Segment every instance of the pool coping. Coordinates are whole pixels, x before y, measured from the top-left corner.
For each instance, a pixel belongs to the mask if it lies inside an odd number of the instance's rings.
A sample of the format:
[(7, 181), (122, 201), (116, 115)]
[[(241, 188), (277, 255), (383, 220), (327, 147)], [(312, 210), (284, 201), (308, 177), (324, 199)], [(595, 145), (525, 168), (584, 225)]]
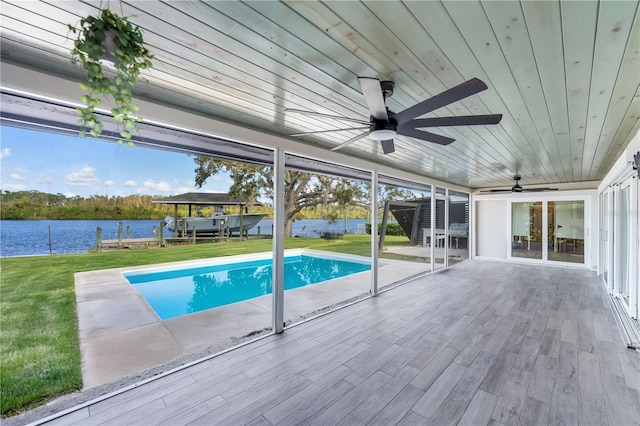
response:
[[(75, 273), (75, 288), (82, 364), (83, 388), (91, 388), (190, 354), (200, 352), (223, 342), (233, 344), (234, 340), (271, 326), (271, 294), (187, 315), (161, 320), (149, 304), (124, 277), (124, 273), (180, 267), (192, 267), (272, 257), (271, 251), (247, 255), (229, 256)], [(318, 310), (369, 293), (371, 274), (370, 270), (316, 284), (285, 291), (285, 320), (289, 321)], [(378, 276), (382, 285), (426, 271), (424, 264), (380, 258)], [(286, 255), (308, 254), (370, 263), (369, 257), (307, 249), (284, 250)]]

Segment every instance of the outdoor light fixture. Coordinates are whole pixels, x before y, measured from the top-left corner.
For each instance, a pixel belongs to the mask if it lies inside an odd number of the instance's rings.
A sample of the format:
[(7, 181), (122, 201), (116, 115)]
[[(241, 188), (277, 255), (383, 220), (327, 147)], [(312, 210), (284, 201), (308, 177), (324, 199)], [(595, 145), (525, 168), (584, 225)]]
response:
[(396, 133), (395, 129), (384, 129), (374, 130), (370, 132), (370, 138), (376, 140), (380, 141), (394, 139), (396, 135)]

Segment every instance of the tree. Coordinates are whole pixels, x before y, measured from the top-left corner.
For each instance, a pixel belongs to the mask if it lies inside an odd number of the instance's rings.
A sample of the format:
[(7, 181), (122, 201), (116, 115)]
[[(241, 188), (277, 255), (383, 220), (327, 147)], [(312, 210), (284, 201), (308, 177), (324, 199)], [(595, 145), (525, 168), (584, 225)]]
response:
[[(285, 173), (285, 194), (284, 199), (285, 221), (285, 236), (291, 236), (293, 219), (304, 209), (319, 205), (337, 205), (342, 206), (352, 203), (356, 199), (360, 198), (358, 184), (343, 178), (335, 178), (324, 175), (319, 175), (287, 169)], [(229, 173), (233, 183), (229, 191), (230, 196), (242, 196), (253, 202), (261, 195), (273, 198), (273, 171), (271, 167), (267, 166), (211, 158), (199, 156), (194, 159), (197, 166), (195, 170), (195, 178), (196, 186), (202, 187), (208, 178), (224, 171)]]

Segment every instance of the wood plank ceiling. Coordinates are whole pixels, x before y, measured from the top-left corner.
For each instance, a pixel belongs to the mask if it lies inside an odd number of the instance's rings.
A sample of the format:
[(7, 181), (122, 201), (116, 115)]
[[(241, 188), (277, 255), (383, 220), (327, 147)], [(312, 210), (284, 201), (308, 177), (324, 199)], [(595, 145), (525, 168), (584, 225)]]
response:
[[(405, 137), (396, 138), (396, 153), (384, 156), (378, 142), (365, 138), (344, 149), (344, 153), (472, 188), (511, 185), (513, 173), (520, 172), (523, 185), (600, 180), (640, 126), (640, 34), (638, 1), (425, 1), (411, 2), (293, 1), (289, 2), (185, 1), (112, 1), (111, 9), (132, 16), (131, 21), (143, 28), (146, 41), (155, 55), (154, 69), (147, 74), (149, 84), (140, 86), (137, 96), (279, 135), (351, 127), (350, 123), (286, 113), (283, 108), (297, 108), (367, 120), (369, 114), (356, 77), (365, 76), (395, 81), (395, 92), (386, 105), (397, 112), (474, 77), (483, 80), (490, 89), (426, 115), (437, 116), (503, 113), (500, 125), (431, 129), (456, 139), (450, 146), (440, 146)], [(67, 26), (110, 2), (3, 0), (0, 10), (1, 60), (71, 78), (81, 75), (68, 59), (72, 44)], [(329, 149), (360, 133), (352, 130), (299, 138), (300, 142)]]

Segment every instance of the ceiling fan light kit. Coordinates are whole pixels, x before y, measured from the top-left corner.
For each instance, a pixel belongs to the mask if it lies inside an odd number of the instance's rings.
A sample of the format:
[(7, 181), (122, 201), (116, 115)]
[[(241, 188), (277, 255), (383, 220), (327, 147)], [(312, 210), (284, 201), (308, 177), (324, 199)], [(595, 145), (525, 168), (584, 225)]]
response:
[(370, 131), (369, 137), (374, 140), (381, 141), (395, 138), (397, 133), (394, 127), (389, 126), (389, 128), (376, 128)]
[[(386, 107), (386, 99), (393, 95), (395, 84), (391, 81), (381, 81), (375, 78), (358, 77), (359, 85), (370, 113), (369, 124), (369, 130), (334, 147), (332, 151), (341, 149), (367, 136), (372, 140), (380, 141), (384, 154), (395, 152), (394, 141), (397, 135), (405, 136), (442, 145), (448, 145), (456, 139), (436, 134), (420, 129), (430, 127), (485, 125), (498, 124), (502, 118), (502, 114), (426, 118), (422, 119), (416, 118), (487, 89), (487, 85), (479, 79), (474, 78), (408, 108), (396, 114)], [(363, 121), (347, 117), (336, 116), (297, 109), (285, 109), (286, 112), (298, 113), (312, 116), (342, 120), (361, 123)], [(297, 133), (289, 136), (302, 136), (335, 131), (356, 130), (357, 128), (351, 129), (339, 129), (316, 132)]]

